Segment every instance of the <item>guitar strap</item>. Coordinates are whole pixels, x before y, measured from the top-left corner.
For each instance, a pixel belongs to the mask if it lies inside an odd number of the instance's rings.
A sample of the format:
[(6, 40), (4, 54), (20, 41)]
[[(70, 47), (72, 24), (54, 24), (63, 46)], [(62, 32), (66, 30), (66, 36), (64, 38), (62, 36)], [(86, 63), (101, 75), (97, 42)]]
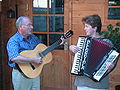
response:
[(23, 73), (19, 67), (17, 63), (15, 63), (15, 68), (13, 69), (17, 69), (20, 73)]

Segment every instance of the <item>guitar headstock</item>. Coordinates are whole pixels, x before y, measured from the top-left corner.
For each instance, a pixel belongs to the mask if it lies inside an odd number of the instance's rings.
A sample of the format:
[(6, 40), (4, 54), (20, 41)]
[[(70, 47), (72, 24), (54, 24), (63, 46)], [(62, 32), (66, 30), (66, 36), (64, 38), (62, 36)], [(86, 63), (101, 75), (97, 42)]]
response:
[(65, 34), (64, 32), (63, 38), (65, 39), (69, 38), (73, 35), (73, 31), (72, 30), (68, 30)]

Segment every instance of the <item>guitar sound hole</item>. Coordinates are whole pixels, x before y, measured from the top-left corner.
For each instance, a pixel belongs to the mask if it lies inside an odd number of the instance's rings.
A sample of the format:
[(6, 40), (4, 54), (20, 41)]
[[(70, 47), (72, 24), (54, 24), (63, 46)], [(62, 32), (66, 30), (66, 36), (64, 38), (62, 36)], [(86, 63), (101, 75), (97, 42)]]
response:
[(30, 63), (31, 66), (34, 71), (35, 67)]

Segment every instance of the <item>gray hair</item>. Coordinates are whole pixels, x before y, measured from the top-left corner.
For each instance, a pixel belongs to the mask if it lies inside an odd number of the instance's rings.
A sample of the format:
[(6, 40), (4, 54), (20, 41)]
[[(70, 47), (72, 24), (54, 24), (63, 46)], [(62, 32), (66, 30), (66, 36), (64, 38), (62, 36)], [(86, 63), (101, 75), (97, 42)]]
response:
[(18, 29), (19, 26), (23, 24), (24, 19), (27, 18), (29, 19), (29, 17), (25, 16), (20, 16), (16, 21), (16, 28)]

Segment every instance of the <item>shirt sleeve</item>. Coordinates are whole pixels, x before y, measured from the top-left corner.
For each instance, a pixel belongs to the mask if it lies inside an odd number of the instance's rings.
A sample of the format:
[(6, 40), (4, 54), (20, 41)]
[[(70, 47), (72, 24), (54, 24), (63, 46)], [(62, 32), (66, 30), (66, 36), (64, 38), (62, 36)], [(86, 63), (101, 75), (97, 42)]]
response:
[(20, 55), (19, 52), (19, 43), (13, 40), (9, 40), (11, 41), (8, 41), (7, 46), (8, 57), (10, 62), (12, 61), (10, 60)]

